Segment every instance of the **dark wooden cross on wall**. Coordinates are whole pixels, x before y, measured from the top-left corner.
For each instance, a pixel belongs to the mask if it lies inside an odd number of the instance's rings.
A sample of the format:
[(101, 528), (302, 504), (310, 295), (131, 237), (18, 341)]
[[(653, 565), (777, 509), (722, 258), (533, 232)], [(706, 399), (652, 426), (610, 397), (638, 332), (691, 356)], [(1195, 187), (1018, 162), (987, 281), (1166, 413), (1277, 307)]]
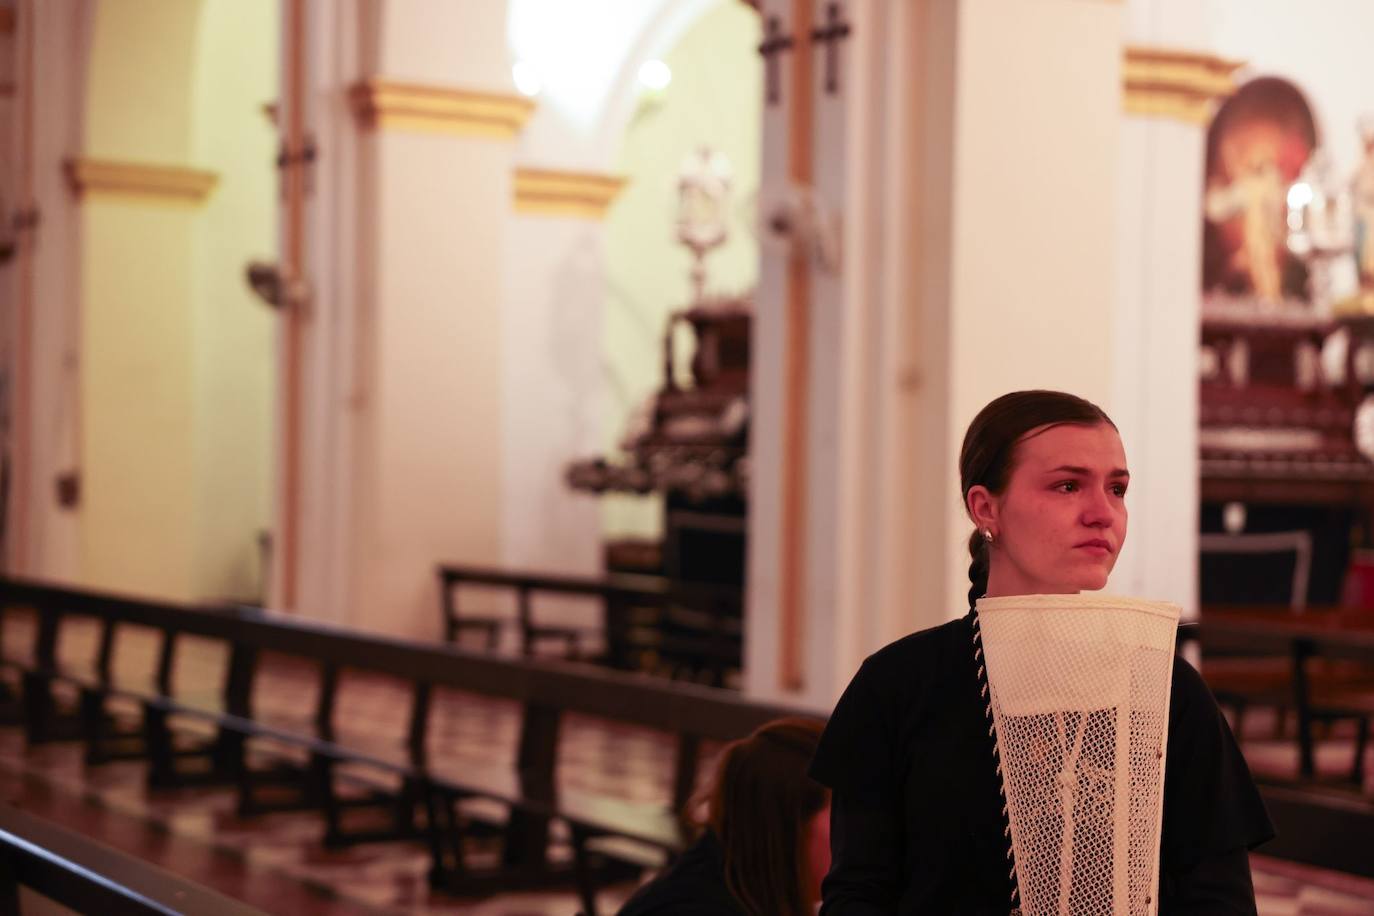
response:
[(767, 21), (765, 39), (758, 47), (759, 52), (766, 60), (766, 102), (770, 105), (775, 104), (779, 101), (780, 93), (779, 53), (793, 49), (793, 37), (781, 33), (781, 24), (777, 16), (770, 16)]
[(840, 5), (837, 1), (827, 4), (827, 22), (813, 30), (811, 36), (812, 42), (826, 45), (826, 62), (825, 89), (828, 94), (836, 94), (839, 90), (838, 57), (838, 44), (850, 35), (851, 28), (848, 22), (842, 20), (840, 13)]
[[(284, 142), (281, 147), (276, 162), (277, 168), (284, 174), (288, 169), (299, 168), (303, 170), (305, 194), (312, 194), (314, 189), (313, 175), (314, 171), (313, 167), (318, 157), (318, 152), (313, 136), (307, 134), (300, 149), (295, 151)], [(285, 180), (281, 184), (283, 197), (285, 194)]]

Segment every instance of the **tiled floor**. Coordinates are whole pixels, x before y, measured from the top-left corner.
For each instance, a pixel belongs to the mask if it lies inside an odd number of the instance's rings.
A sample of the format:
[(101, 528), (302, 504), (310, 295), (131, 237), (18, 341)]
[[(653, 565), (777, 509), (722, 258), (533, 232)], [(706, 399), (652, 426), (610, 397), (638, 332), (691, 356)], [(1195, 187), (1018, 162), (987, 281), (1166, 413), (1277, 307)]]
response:
[[(368, 844), (337, 851), (323, 850), (320, 818), (308, 813), (273, 814), (244, 820), (236, 816), (234, 792), (224, 788), (147, 792), (142, 762), (120, 762), (86, 768), (76, 743), (59, 743), (28, 749), (16, 728), (0, 728), (0, 790), (7, 801), (95, 835), (112, 823), (110, 837), (99, 837), (275, 913), (460, 913), (492, 916), (571, 916), (579, 906), (571, 892), (507, 893), (481, 899), (460, 899), (430, 891), (426, 880), (427, 852), (419, 843)], [(667, 800), (673, 748), (666, 734), (573, 718), (563, 725), (559, 782), (630, 800)], [(1374, 882), (1255, 855), (1253, 865), (1262, 916), (1324, 916), (1374, 914)], [(430, 752), (441, 768), (511, 760), (518, 728), (517, 706), (474, 695), (446, 694), (436, 697)], [(394, 685), (355, 676), (341, 685), (340, 705), (351, 712), (339, 730), (400, 744), (410, 697)], [(314, 698), (314, 673), (268, 657), (254, 705), (259, 715), (280, 719), (308, 718)], [(1256, 770), (1293, 768), (1286, 742), (1264, 741), (1273, 724), (1255, 721), (1245, 746)], [(181, 668), (192, 682), (179, 685), (191, 691), (216, 681), (222, 667), (209, 655)], [(1324, 745), (1319, 762), (1336, 777), (1349, 766), (1350, 742), (1335, 740)], [(623, 884), (606, 888), (599, 899), (601, 912), (612, 912), (634, 887)], [(132, 825), (153, 826), (137, 850)], [(78, 654), (87, 649), (76, 639), (64, 642), (62, 651)], [(297, 895), (269, 889), (275, 881), (301, 888)]]
[[(60, 743), (27, 750), (15, 729), (0, 729), (0, 779), (6, 798), (34, 811), (36, 789), (117, 815), (159, 824), (174, 839), (183, 858), (189, 846), (222, 851), (259, 873), (326, 889), (338, 899), (330, 912), (359, 912), (355, 905), (391, 912), (507, 916), (568, 916), (577, 910), (576, 898), (569, 892), (511, 893), (480, 900), (452, 898), (429, 890), (425, 880), (426, 853), (418, 844), (371, 844), (340, 851), (324, 851), (320, 844), (321, 829), (318, 818), (307, 814), (275, 814), (242, 821), (234, 815), (234, 795), (229, 789), (204, 789), (149, 793), (144, 788), (142, 763), (121, 761), (96, 768), (83, 767), (76, 744)], [(1374, 914), (1374, 882), (1256, 855), (1253, 864), (1261, 916), (1322, 916)], [(599, 899), (604, 912), (611, 912), (633, 889), (628, 884), (607, 888)], [(270, 903), (255, 902), (272, 912)]]

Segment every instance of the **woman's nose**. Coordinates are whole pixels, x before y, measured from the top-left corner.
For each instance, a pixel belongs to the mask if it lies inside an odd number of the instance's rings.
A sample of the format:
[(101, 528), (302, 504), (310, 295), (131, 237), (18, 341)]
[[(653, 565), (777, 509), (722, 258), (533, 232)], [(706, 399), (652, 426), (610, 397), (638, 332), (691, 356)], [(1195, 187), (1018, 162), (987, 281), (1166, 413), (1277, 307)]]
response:
[(1082, 523), (1090, 527), (1109, 527), (1113, 520), (1111, 506), (1105, 494), (1098, 494), (1094, 496), (1090, 496), (1087, 503), (1083, 508)]

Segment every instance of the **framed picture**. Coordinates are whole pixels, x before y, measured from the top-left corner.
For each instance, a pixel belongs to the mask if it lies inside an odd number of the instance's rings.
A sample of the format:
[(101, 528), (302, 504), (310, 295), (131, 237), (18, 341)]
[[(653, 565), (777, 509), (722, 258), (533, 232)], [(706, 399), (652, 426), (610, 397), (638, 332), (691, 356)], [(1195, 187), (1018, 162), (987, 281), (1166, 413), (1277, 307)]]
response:
[(1288, 193), (1319, 142), (1311, 109), (1299, 88), (1280, 78), (1264, 77), (1248, 82), (1219, 108), (1207, 135), (1203, 245), (1203, 291), (1211, 297), (1245, 299), (1271, 306), (1290, 301), (1308, 302), (1307, 266), (1289, 251), (1287, 244)]

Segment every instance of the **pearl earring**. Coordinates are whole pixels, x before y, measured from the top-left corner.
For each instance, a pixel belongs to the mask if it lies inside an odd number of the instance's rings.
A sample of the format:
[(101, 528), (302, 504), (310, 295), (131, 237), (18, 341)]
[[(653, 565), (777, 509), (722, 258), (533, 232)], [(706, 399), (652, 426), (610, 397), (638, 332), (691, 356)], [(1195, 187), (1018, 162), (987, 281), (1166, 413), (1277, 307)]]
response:
[(990, 530), (991, 529), (983, 529), (982, 535), (984, 539), (987, 544), (992, 544), (994, 540), (994, 536)]

